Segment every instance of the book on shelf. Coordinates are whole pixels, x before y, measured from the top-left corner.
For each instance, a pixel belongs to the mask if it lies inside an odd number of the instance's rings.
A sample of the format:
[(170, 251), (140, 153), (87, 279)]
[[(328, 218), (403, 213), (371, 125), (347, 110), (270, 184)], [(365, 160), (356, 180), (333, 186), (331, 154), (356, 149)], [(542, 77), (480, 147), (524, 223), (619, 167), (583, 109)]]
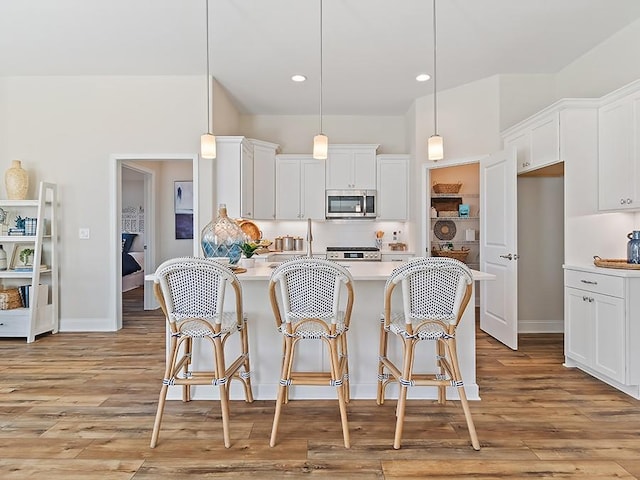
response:
[[(11, 268), (11, 270), (15, 272), (29, 272), (33, 271), (33, 265), (17, 265)], [(47, 265), (41, 264), (40, 267), (40, 271), (44, 271), (48, 269)]]

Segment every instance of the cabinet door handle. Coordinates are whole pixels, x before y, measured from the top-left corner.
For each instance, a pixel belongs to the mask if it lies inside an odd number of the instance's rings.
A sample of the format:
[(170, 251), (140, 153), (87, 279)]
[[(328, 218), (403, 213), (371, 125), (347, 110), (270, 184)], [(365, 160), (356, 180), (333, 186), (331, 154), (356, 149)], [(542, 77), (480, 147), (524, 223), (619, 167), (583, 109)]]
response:
[(627, 198), (626, 203), (628, 204), (630, 204), (634, 201), (630, 198)]
[(591, 281), (582, 279), (581, 282), (581, 283), (593, 285), (597, 285), (597, 281)]
[(620, 199), (620, 204), (623, 205), (626, 203), (625, 199)]
[(504, 258), (510, 260), (514, 259), (513, 258), (513, 255), (509, 253), (510, 254), (504, 255), (500, 255), (500, 258)]
[(586, 296), (584, 296), (582, 297), (583, 301), (588, 301), (588, 297)]

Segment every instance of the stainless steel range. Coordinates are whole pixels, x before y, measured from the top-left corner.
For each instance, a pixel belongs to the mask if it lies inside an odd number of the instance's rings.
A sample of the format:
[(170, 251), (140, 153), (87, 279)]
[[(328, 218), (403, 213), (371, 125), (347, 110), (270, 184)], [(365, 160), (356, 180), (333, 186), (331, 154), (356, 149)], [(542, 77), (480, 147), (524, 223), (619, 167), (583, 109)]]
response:
[(332, 260), (366, 261), (381, 261), (381, 256), (379, 248), (375, 247), (327, 247), (327, 259)]

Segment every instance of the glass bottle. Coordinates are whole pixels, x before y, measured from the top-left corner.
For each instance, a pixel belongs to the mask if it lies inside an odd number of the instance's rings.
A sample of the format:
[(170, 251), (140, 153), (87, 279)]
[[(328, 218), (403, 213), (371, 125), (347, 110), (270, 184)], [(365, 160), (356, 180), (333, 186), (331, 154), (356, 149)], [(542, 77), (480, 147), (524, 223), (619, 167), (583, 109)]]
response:
[(627, 245), (627, 263), (634, 264), (640, 264), (640, 231), (633, 231), (626, 236), (630, 239)]
[(228, 257), (231, 265), (237, 264), (241, 256), (241, 245), (247, 241), (246, 235), (236, 223), (228, 217), (227, 213), (226, 204), (220, 204), (217, 218), (208, 223), (203, 229), (201, 233), (201, 246), (205, 257), (209, 258), (222, 257)]

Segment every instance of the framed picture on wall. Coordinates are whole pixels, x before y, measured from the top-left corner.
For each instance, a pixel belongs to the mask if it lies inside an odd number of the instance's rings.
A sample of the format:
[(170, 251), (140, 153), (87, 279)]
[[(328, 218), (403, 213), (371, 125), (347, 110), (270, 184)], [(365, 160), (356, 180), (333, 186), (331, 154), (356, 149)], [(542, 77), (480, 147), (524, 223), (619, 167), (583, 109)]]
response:
[(193, 239), (193, 181), (174, 181), (174, 203), (175, 225), (175, 239)]

